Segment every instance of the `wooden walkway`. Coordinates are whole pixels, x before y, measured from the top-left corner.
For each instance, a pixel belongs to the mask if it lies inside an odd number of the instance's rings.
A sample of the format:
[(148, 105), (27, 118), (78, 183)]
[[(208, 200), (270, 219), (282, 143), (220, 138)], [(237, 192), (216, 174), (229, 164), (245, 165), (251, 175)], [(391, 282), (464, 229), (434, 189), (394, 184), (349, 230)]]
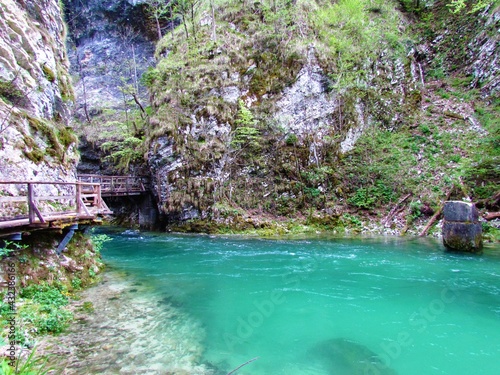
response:
[(99, 184), (101, 188), (101, 197), (113, 197), (122, 196), (139, 195), (148, 193), (149, 179), (145, 177), (135, 176), (110, 176), (86, 174), (78, 174), (78, 180), (83, 183)]
[(7, 234), (26, 230), (62, 227), (74, 223), (98, 223), (104, 215), (112, 214), (102, 198), (100, 183), (70, 182), (8, 181), (0, 181), (0, 234)]

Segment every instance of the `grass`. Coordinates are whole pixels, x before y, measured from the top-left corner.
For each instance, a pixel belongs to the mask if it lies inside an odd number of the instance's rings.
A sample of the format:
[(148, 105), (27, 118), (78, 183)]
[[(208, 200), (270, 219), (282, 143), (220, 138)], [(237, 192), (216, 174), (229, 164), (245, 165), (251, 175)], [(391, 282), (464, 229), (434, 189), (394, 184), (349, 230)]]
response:
[(43, 284), (29, 286), (21, 290), (20, 297), (30, 302), (22, 305), (19, 309), (19, 316), (24, 324), (32, 326), (37, 334), (54, 334), (61, 333), (68, 325), (72, 318), (72, 313), (65, 308), (69, 301), (67, 296), (68, 290), (64, 285), (57, 283), (53, 285)]
[(23, 359), (19, 355), (13, 363), (4, 358), (0, 363), (0, 375), (45, 375), (49, 373), (53, 369), (47, 366), (47, 359), (43, 357), (37, 357), (36, 352), (36, 346), (30, 352), (27, 358)]

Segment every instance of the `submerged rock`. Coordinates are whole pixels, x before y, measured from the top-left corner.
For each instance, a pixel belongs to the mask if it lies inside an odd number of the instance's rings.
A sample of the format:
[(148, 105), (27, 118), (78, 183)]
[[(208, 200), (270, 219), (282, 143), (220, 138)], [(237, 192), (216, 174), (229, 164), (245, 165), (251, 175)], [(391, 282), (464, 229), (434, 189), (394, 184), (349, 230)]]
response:
[(343, 338), (337, 338), (324, 341), (314, 346), (310, 351), (311, 357), (321, 362), (328, 374), (337, 375), (364, 375), (368, 374), (387, 375), (396, 375), (396, 372), (385, 365), (379, 356), (366, 347), (353, 341)]

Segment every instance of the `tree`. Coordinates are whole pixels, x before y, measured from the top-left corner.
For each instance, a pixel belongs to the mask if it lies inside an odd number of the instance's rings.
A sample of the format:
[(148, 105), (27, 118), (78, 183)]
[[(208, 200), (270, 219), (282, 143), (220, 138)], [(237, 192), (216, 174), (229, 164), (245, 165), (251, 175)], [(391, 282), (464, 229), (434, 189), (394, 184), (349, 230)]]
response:
[(187, 25), (189, 21), (191, 24), (192, 34), (196, 44), (197, 43), (196, 31), (197, 33), (196, 25), (196, 19), (200, 5), (201, 5), (201, 0), (178, 0), (175, 5), (173, 9), (174, 13), (180, 16), (183, 24), (186, 35), (186, 39), (189, 39), (189, 34)]
[(149, 11), (150, 15), (154, 20), (157, 28), (158, 40), (159, 40), (163, 37), (161, 27), (160, 21), (163, 19), (168, 19), (171, 15), (171, 6), (170, 1), (166, 0), (148, 0)]
[(235, 122), (237, 127), (234, 132), (234, 137), (231, 143), (233, 146), (242, 148), (247, 146), (258, 149), (260, 146), (260, 141), (261, 139), (259, 130), (255, 126), (255, 121), (251, 112), (246, 106), (244, 102), (240, 98), (239, 103), (239, 111)]
[[(466, 6), (466, 0), (451, 0), (451, 2), (447, 5), (452, 13), (458, 13), (462, 11)], [(495, 1), (496, 0), (477, 0), (473, 2), (473, 4), (470, 13), (473, 13), (483, 9), (487, 7)]]

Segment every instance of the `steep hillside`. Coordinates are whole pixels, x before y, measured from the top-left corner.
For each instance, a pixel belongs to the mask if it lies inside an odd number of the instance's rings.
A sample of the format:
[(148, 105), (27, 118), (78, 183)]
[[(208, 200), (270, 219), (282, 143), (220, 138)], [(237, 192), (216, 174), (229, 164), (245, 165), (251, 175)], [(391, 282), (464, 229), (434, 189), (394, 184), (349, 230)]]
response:
[(214, 12), (201, 15), (202, 22), (179, 27), (173, 36), (165, 36), (156, 53), (167, 56), (145, 77), (153, 92), (153, 104), (156, 114), (151, 123), (149, 160), (165, 214), (172, 219), (217, 218), (238, 211), (256, 210), (278, 216), (302, 215), (311, 211), (326, 212), (336, 204), (339, 182), (336, 170), (340, 158), (351, 149), (363, 130), (372, 127), (398, 129), (410, 121), (421, 99), (419, 70), (414, 57), (410, 39), (404, 37), (405, 20), (392, 3), (354, 0), (326, 6), (308, 0), (294, 5), (285, 2), (257, 3), (252, 5), (220, 4)]
[(0, 180), (25, 180), (74, 181), (77, 161), (76, 144), (77, 140), (69, 126), (70, 108), (74, 98), (65, 47), (65, 28), (58, 2), (54, 0), (34, 1), (24, 1), (2, 0), (0, 4), (0, 89)]
[[(187, 230), (255, 229), (278, 226), (287, 231), (297, 223), (320, 226), (366, 230), (369, 223), (383, 224), (392, 233), (404, 232), (431, 216), (448, 194), (457, 199), (468, 195), (474, 200), (488, 198), (498, 189), (497, 147), (498, 121), (494, 95), (498, 78), (497, 53), (484, 54), (477, 39), (484, 34), (495, 40), (498, 11), (492, 6), (477, 12), (452, 14), (443, 2), (418, 9), (409, 9), (408, 4), (373, 0), (346, 0), (330, 3), (303, 0), (292, 3), (284, 1), (248, 3), (222, 2), (211, 3), (187, 2), (193, 6), (178, 10), (182, 22), (176, 30), (162, 39), (157, 48), (158, 65), (143, 76), (152, 93), (153, 114), (148, 132), (148, 158), (161, 210), (170, 222), (184, 223)], [(446, 19), (458, 25), (472, 22), (466, 41), (456, 44), (458, 28), (446, 27)], [(465, 49), (462, 67), (452, 65), (457, 56), (453, 46)]]

